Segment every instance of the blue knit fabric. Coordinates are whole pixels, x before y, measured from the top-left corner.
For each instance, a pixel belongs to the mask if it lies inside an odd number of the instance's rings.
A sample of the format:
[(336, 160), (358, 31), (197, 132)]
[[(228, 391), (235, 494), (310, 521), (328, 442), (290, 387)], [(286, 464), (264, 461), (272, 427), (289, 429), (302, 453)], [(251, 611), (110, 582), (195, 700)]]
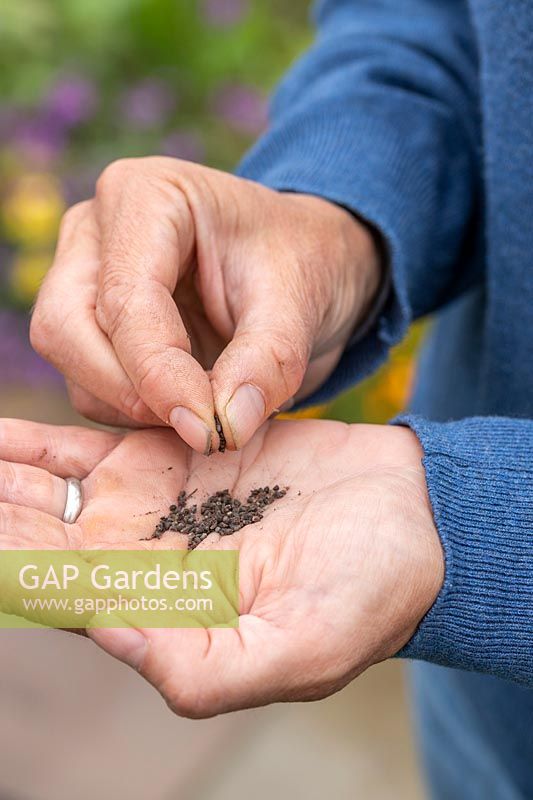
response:
[(453, 423), (434, 423), (415, 416), (399, 417), (397, 422), (408, 426), (418, 435), (424, 450), (424, 464), (433, 512), (444, 548), (447, 568), (444, 587), (420, 628), (402, 654), (439, 663), (483, 672), (533, 685), (533, 421), (488, 417), (476, 417)]
[(321, 31), (316, 45), (295, 67), (274, 97), (271, 128), (240, 165), (239, 173), (274, 188), (317, 194), (352, 209), (382, 232), (392, 257), (395, 291), (375, 330), (343, 357), (331, 380), (309, 402), (323, 402), (374, 370), (386, 357), (390, 346), (401, 340), (411, 320), (441, 306), (478, 281), (482, 276), (481, 237), (473, 222), (480, 203), (480, 129), (477, 111), (477, 56), (471, 41), (467, 7), (459, 0), (345, 0), (320, 3), (315, 14)]
[[(446, 556), (446, 584), (403, 655), (476, 673), (457, 672), (453, 682), (431, 665), (431, 680), (423, 680), (427, 742), (436, 731), (453, 731), (455, 769), (428, 769), (443, 780), (433, 785), (434, 797), (476, 799), (533, 797), (533, 713), (533, 678), (533, 421), (533, 6), (526, 0), (325, 0), (316, 6), (317, 42), (290, 71), (273, 100), (270, 128), (243, 161), (239, 173), (279, 190), (314, 193), (352, 210), (380, 231), (388, 248), (392, 282), (391, 295), (373, 329), (346, 351), (329, 381), (310, 400), (324, 401), (376, 369), (413, 319), (437, 311), (435, 330), (423, 354), (413, 407), (418, 416), (403, 419), (420, 438), (432, 506)], [(474, 751), (486, 774), (475, 782)], [(450, 697), (459, 703), (469, 696), (473, 702), (459, 714)], [(438, 759), (439, 744), (425, 749)], [(487, 725), (479, 724), (483, 708)]]

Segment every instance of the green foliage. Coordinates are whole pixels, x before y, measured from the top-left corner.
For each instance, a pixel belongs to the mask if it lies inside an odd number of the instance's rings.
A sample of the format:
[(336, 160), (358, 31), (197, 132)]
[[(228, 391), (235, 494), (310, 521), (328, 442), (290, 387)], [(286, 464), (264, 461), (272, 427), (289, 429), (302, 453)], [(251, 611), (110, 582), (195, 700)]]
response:
[(190, 101), (201, 98), (222, 79), (233, 79), (268, 88), (309, 38), (305, 23), (306, 3), (302, 0), (292, 0), (290, 14), (285, 15), (281, 5), (263, 0), (254, 0), (240, 21), (226, 28), (210, 25), (202, 13), (202, 3), (197, 0), (0, 0), (0, 97), (17, 104), (36, 103), (56, 76), (75, 68), (95, 79), (109, 96), (131, 81), (155, 73), (172, 77), (178, 87), (186, 87)]
[[(280, 0), (0, 0), (0, 305), (29, 306), (40, 275), (35, 264), (52, 255), (57, 228), (58, 214), (42, 208), (43, 198), (32, 197), (24, 182), (37, 172), (50, 180), (43, 190), (54, 208), (91, 196), (96, 177), (106, 164), (118, 158), (160, 154), (199, 160), (219, 168), (230, 169), (261, 130), (268, 91), (309, 39), (306, 0), (291, 0), (289, 14)], [(32, 231), (36, 214), (49, 220), (49, 231), (40, 238), (38, 252)], [(56, 196), (55, 182), (58, 177), (63, 198)], [(232, 19), (223, 18), (229, 7)]]
[[(163, 153), (201, 160), (218, 168), (231, 169), (260, 130), (262, 105), (272, 86), (310, 39), (307, 0), (0, 0), (0, 306), (28, 310), (41, 279), (52, 259), (58, 223), (65, 206), (92, 194), (95, 177), (108, 162), (121, 157)], [(413, 358), (420, 336), (416, 332), (396, 354), (389, 368), (337, 400), (325, 413), (336, 418), (381, 421), (395, 414), (403, 404), (412, 374)], [(42, 380), (43, 364), (30, 358), (27, 342), (20, 338), (18, 317), (9, 311), (0, 314), (0, 328), (5, 356), (0, 351), (0, 367), (4, 380)], [(213, 17), (213, 5), (241, 8), (229, 24)], [(61, 121), (61, 113), (75, 116)]]

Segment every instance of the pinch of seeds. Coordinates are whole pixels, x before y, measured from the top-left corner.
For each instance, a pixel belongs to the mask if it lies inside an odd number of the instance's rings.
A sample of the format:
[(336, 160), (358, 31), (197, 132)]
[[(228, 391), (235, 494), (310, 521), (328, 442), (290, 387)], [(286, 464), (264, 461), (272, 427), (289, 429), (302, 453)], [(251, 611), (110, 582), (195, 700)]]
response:
[(215, 532), (222, 536), (230, 535), (248, 525), (258, 523), (263, 517), (263, 512), (266, 507), (287, 494), (288, 487), (281, 489), (279, 485), (255, 488), (251, 491), (245, 503), (232, 496), (228, 489), (217, 491), (200, 504), (199, 514), (197, 504), (187, 506), (187, 501), (195, 494), (196, 490), (188, 495), (182, 489), (175, 503), (170, 506), (168, 515), (161, 517), (152, 534), (145, 539), (160, 539), (168, 531), (182, 533), (188, 535), (188, 549), (193, 551), (210, 533)]
[(215, 413), (214, 417), (216, 430), (218, 434), (219, 438), (219, 452), (223, 453), (226, 449), (226, 441), (222, 426), (219, 418), (217, 414)]

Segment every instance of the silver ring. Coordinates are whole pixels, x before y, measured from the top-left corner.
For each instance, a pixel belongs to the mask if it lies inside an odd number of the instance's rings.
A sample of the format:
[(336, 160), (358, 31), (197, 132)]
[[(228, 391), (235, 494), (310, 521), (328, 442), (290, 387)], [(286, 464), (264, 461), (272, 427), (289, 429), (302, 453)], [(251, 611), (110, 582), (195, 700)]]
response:
[(82, 509), (83, 495), (81, 482), (75, 478), (67, 478), (65, 481), (67, 489), (65, 508), (64, 510), (62, 519), (64, 523), (73, 524), (78, 518)]

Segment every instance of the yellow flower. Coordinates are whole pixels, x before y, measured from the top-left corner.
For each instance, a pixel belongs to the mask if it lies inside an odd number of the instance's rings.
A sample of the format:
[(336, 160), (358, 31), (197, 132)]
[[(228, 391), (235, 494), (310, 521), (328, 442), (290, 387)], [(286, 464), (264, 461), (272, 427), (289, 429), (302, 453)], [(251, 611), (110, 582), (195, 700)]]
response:
[(17, 180), (5, 200), (2, 211), (3, 223), (7, 237), (10, 241), (33, 247), (50, 245), (54, 243), (57, 233), (61, 217), (65, 209), (65, 205), (59, 182), (51, 175), (47, 174), (27, 174)]
[(399, 409), (403, 408), (407, 402), (411, 391), (414, 373), (414, 362), (406, 358), (400, 358), (392, 362), (384, 380), (384, 394), (388, 401)]
[(23, 253), (19, 255), (14, 264), (10, 276), (10, 282), (13, 293), (20, 300), (25, 303), (31, 303), (35, 296), (46, 273), (51, 263), (52, 258), (50, 253), (34, 252), (36, 253)]
[(415, 359), (396, 356), (383, 370), (381, 374), (377, 375), (373, 384), (365, 393), (363, 397), (364, 420), (375, 422), (384, 422), (399, 413), (407, 404), (411, 391), (415, 367)]

